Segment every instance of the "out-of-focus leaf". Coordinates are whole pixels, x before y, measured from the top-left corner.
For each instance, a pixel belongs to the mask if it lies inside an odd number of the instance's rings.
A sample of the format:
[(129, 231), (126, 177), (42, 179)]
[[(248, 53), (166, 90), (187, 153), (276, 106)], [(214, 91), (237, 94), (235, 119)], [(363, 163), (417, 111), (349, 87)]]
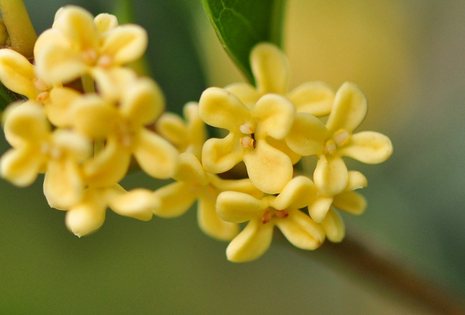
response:
[(19, 95), (9, 90), (0, 82), (0, 113), (11, 103), (18, 100), (22, 99), (23, 98)]
[(254, 81), (249, 61), (250, 52), (255, 45), (260, 42), (271, 42), (279, 46), (281, 45), (283, 13), (286, 0), (202, 0), (204, 7), (221, 43), (231, 58), (249, 81), (254, 84)]

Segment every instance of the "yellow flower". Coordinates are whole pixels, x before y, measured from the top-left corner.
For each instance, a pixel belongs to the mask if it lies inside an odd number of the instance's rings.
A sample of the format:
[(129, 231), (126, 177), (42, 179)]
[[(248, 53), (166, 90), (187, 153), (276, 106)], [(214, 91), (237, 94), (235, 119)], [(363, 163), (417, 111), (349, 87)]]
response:
[(239, 231), (239, 226), (235, 223), (227, 222), (221, 219), (216, 212), (215, 206), (217, 198), (220, 192), (228, 190), (239, 191), (250, 194), (258, 195), (262, 194), (251, 183), (249, 179), (235, 180), (224, 180), (215, 175), (206, 173), (203, 168), (198, 159), (192, 152), (185, 152), (180, 155), (180, 160), (177, 172), (175, 176), (176, 182), (163, 187), (157, 190), (154, 194), (161, 200), (161, 206), (154, 211), (155, 214), (162, 217), (175, 217), (181, 215), (187, 211), (197, 199), (198, 200), (197, 211), (198, 222), (201, 229), (209, 236), (222, 240), (231, 240)]
[(307, 215), (300, 211), (299, 208), (306, 207), (311, 201), (309, 197), (315, 193), (315, 187), (311, 180), (304, 176), (299, 176), (292, 179), (277, 196), (268, 196), (258, 199), (248, 194), (244, 193), (227, 191), (220, 194), (217, 201), (217, 210), (220, 217), (227, 221), (238, 223), (249, 221), (245, 229), (231, 241), (226, 252), (228, 260), (235, 262), (243, 262), (257, 259), (268, 249), (271, 243), (274, 226), (278, 227), (287, 239), (296, 247), (307, 250), (317, 249), (323, 242), (325, 237), (324, 230)]
[[(141, 169), (154, 178), (169, 178), (174, 174), (177, 164), (178, 151), (164, 139), (144, 126), (153, 123), (163, 110), (164, 104), (163, 97), (157, 85), (151, 80), (147, 78), (123, 79), (128, 76), (132, 78), (131, 74), (119, 70), (111, 73), (102, 85), (109, 87), (103, 89), (101, 97), (95, 94), (89, 94), (78, 99), (72, 103), (74, 120), (73, 127), (79, 132), (99, 142), (105, 141), (105, 146), (91, 159), (84, 164), (84, 173), (87, 183), (98, 186), (110, 186), (123, 178), (129, 166), (131, 156), (133, 154)], [(114, 93), (110, 93), (113, 89), (109, 81), (117, 81), (114, 76), (120, 76), (120, 83), (124, 83), (119, 89), (116, 100)]]
[(62, 8), (57, 12), (52, 28), (46, 31), (40, 35), (34, 48), (37, 76), (49, 84), (69, 82), (91, 72), (97, 68), (110, 68), (120, 66), (139, 59), (145, 51), (147, 44), (147, 35), (144, 29), (136, 25), (127, 25), (117, 26), (116, 17), (106, 14), (100, 15), (95, 18), (88, 12), (81, 8), (74, 6), (67, 6)]
[(6, 138), (13, 148), (6, 152), (0, 160), (1, 176), (19, 186), (27, 186), (35, 180), (38, 174), (45, 172), (44, 187), (44, 193), (50, 205), (59, 209), (67, 208), (77, 202), (81, 197), (84, 186), (81, 174), (80, 164), (89, 156), (91, 151), (90, 144), (85, 137), (75, 134), (67, 130), (57, 129), (52, 132), (43, 109), (39, 104), (28, 102), (18, 106), (14, 105), (6, 111), (6, 116), (4, 128)]
[(128, 192), (118, 184), (107, 187), (90, 187), (86, 188), (80, 201), (70, 207), (66, 214), (66, 225), (71, 232), (80, 237), (96, 230), (104, 223), (106, 212), (106, 208), (109, 207), (115, 212), (121, 215), (135, 218), (146, 222), (152, 218), (152, 211), (160, 206), (159, 200), (153, 194), (150, 190), (139, 188)]
[(287, 155), (269, 144), (267, 138), (269, 137), (279, 140), (284, 138), (291, 127), (295, 113), (295, 109), (291, 102), (282, 97), (275, 94), (268, 94), (259, 99), (252, 107), (248, 107), (229, 91), (218, 88), (210, 88), (202, 93), (199, 104), (200, 117), (209, 125), (228, 130), (229, 134), (223, 139), (209, 139), (204, 145), (202, 152), (202, 162), (206, 171), (213, 173), (221, 173), (228, 170), (241, 161), (245, 163), (249, 177), (255, 186), (266, 193), (278, 193), (292, 177), (293, 171), (291, 160)]
[(348, 171), (342, 157), (346, 156), (368, 164), (375, 164), (383, 162), (389, 158), (393, 150), (391, 142), (389, 138), (379, 133), (370, 131), (366, 131), (353, 134), (354, 130), (358, 127), (365, 117), (367, 110), (367, 103), (365, 97), (358, 87), (354, 84), (346, 82), (340, 88), (337, 92), (331, 112), (326, 123), (327, 133), (323, 153), (319, 156), (317, 165), (314, 174), (314, 181), (320, 192), (324, 195), (329, 196), (333, 196), (338, 194), (346, 188), (348, 181)]

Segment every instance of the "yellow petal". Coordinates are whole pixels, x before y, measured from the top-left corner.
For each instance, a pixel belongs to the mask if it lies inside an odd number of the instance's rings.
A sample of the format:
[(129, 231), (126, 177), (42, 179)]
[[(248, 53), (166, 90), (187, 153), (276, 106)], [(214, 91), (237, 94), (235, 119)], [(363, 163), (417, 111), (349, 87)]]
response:
[(346, 187), (348, 182), (348, 171), (346, 166), (344, 162), (341, 157), (335, 156), (331, 156), (323, 155), (319, 157), (316, 168), (314, 172), (314, 182), (318, 189), (323, 195), (328, 196), (333, 196), (338, 194), (343, 191)]
[(186, 136), (188, 135), (187, 127), (181, 117), (176, 114), (168, 112), (164, 112), (161, 116), (156, 123), (156, 131), (166, 139), (178, 147), (182, 144), (184, 144), (186, 140)]
[(286, 92), (289, 78), (289, 67), (287, 59), (283, 53), (274, 45), (266, 43), (262, 43), (255, 46), (251, 53), (251, 57), (250, 58), (252, 70), (256, 81), (259, 92), (263, 94), (268, 93), (284, 94)]
[(324, 242), (325, 236), (323, 229), (317, 224), (307, 215), (306, 215), (297, 209), (288, 209), (288, 216), (285, 218), (276, 219), (276, 224), (286, 238), (296, 247), (307, 250), (312, 250), (317, 248)]
[(229, 135), (222, 139), (211, 138), (205, 142), (202, 151), (202, 164), (207, 172), (216, 173), (222, 173), (230, 169), (242, 160), (243, 154), (243, 148), (241, 147), (239, 138), (235, 134), (231, 133)]
[(95, 95), (89, 95), (78, 100), (73, 104), (74, 110), (73, 109), (74, 125), (77, 131), (89, 137), (100, 139), (104, 139), (114, 132), (115, 132), (117, 126), (121, 121), (117, 108), (106, 102), (101, 98)]
[(321, 223), (325, 218), (333, 202), (333, 197), (331, 196), (324, 196), (320, 195), (308, 206), (308, 210), (311, 217), (316, 223)]
[(316, 188), (314, 184), (308, 177), (304, 176), (297, 176), (287, 183), (279, 195), (273, 200), (271, 204), (274, 208), (279, 210), (283, 210), (289, 207), (298, 208), (302, 208), (308, 206), (311, 201), (315, 198), (316, 194)]
[(38, 93), (33, 83), (35, 77), (33, 65), (23, 56), (15, 51), (10, 49), (0, 49), (0, 79), (5, 86), (10, 90), (25, 96), (31, 100), (35, 100), (38, 94)]
[(146, 31), (141, 27), (137, 25), (122, 25), (105, 34), (100, 51), (101, 55), (107, 55), (111, 57), (116, 65), (120, 65), (135, 61), (142, 57), (146, 49), (148, 40)]
[[(291, 160), (291, 162), (293, 165), (297, 163), (301, 158), (302, 156), (299, 154), (290, 149), (285, 140), (278, 140), (271, 137), (267, 139), (268, 144), (281, 151), (287, 155)], [(292, 132), (292, 128), (289, 133), (288, 136)], [(287, 138), (288, 137), (284, 138), (287, 139)]]
[(50, 206), (59, 209), (68, 209), (81, 200), (84, 188), (79, 168), (76, 162), (70, 159), (66, 159), (62, 161), (58, 160), (58, 161), (51, 160), (48, 164), (44, 180), (44, 194)]
[(151, 220), (154, 211), (160, 207), (160, 200), (150, 190), (141, 188), (137, 188), (128, 192), (123, 193), (116, 196), (111, 199), (109, 203), (110, 208), (115, 212), (121, 215), (130, 217), (138, 219), (143, 221), (147, 221)]
[(331, 134), (340, 129), (343, 129), (351, 133), (359, 126), (366, 116), (367, 110), (367, 102), (365, 97), (359, 88), (354, 84), (346, 81), (339, 89), (336, 94), (333, 106), (326, 125)]
[(319, 119), (312, 115), (304, 113), (297, 113), (291, 128), (285, 139), (286, 143), (291, 150), (303, 156), (318, 155), (322, 154), (326, 138), (327, 138), (327, 130), (324, 124)]
[(22, 187), (27, 186), (33, 183), (45, 162), (43, 158), (38, 155), (36, 151), (27, 146), (21, 147), (22, 148), (8, 150), (2, 157), (0, 160), (0, 164), (1, 176), (15, 185)]
[(207, 174), (209, 178), (211, 185), (217, 190), (221, 192), (224, 191), (233, 191), (245, 193), (250, 195), (258, 199), (260, 199), (263, 197), (264, 193), (255, 187), (252, 183), (249, 178), (247, 178), (236, 180), (226, 180), (212, 174)]
[(85, 137), (79, 134), (74, 133), (69, 130), (60, 129), (56, 129), (52, 135), (51, 145), (55, 147), (60, 150), (61, 154), (71, 158), (77, 162), (82, 162), (86, 159), (90, 157), (92, 151), (92, 147), (90, 141)]
[(339, 214), (334, 209), (330, 209), (325, 219), (321, 224), (321, 225), (325, 232), (327, 238), (332, 242), (341, 242), (345, 235), (345, 226), (343, 221)]
[(351, 191), (362, 188), (367, 187), (367, 178), (361, 173), (357, 171), (349, 171), (348, 175), (349, 175), (348, 183), (346, 188), (345, 191)]
[(292, 164), (290, 158), (284, 153), (269, 145), (265, 140), (257, 141), (256, 149), (248, 150), (244, 153), (244, 162), (247, 168), (247, 172), (252, 183), (259, 189), (266, 193), (271, 194), (279, 193), (292, 178), (293, 172)]
[(252, 110), (252, 116), (256, 119), (257, 123), (256, 137), (262, 138), (260, 137), (270, 136), (276, 139), (281, 139), (286, 136), (293, 123), (295, 113), (295, 109), (292, 103), (285, 98), (274, 94), (269, 95), (266, 95), (260, 98)]
[(339, 209), (347, 212), (354, 215), (359, 215), (363, 213), (367, 207), (367, 203), (365, 198), (361, 194), (351, 191), (347, 191), (349, 192), (344, 192), (335, 196), (334, 199), (333, 206)]
[(177, 182), (170, 184), (156, 190), (154, 194), (160, 201), (160, 207), (153, 209), (153, 213), (158, 216), (167, 218), (176, 217), (181, 215), (188, 211), (198, 197), (200, 193), (200, 191), (197, 187), (193, 187), (191, 183), (185, 182)]
[(213, 87), (205, 90), (202, 94), (199, 103), (199, 114), (203, 121), (209, 125), (238, 133), (240, 132), (240, 126), (247, 122), (252, 123), (252, 118), (249, 109), (235, 96), (231, 93), (223, 89)]
[(174, 178), (179, 181), (185, 181), (197, 184), (203, 185), (207, 185), (208, 181), (208, 177), (201, 164), (197, 157), (193, 154), (189, 152), (186, 152), (179, 155), (179, 163)]
[(81, 97), (81, 94), (74, 90), (70, 88), (57, 88), (59, 87), (51, 89), (49, 101), (45, 103), (45, 109), (48, 117), (52, 124), (59, 127), (66, 127), (71, 126), (74, 120), (73, 113), (73, 102), (77, 100)]
[(244, 83), (237, 83), (226, 86), (224, 89), (230, 92), (236, 96), (240, 101), (250, 109), (252, 109), (256, 102), (258, 101), (261, 96), (259, 92), (252, 86), (250, 84)]
[(376, 132), (366, 131), (355, 134), (350, 137), (350, 143), (341, 148), (339, 152), (342, 156), (347, 156), (368, 164), (376, 164), (384, 162), (392, 155), (393, 149), (390, 139), (386, 136)]
[(175, 173), (178, 163), (178, 151), (167, 141), (156, 134), (144, 128), (142, 128), (138, 134), (133, 150), (133, 153), (142, 170), (143, 170), (150, 176), (161, 179), (166, 179), (172, 177)]
[(117, 67), (115, 68), (105, 69), (97, 67), (94, 67), (91, 72), (95, 79), (96, 84), (99, 92), (102, 97), (106, 100), (110, 102), (120, 102), (121, 97), (126, 91), (128, 87), (136, 81), (137, 77), (136, 73), (132, 70), (128, 68)]
[(219, 194), (216, 204), (217, 213), (222, 219), (229, 222), (238, 223), (244, 222), (250, 220), (260, 214), (268, 206), (263, 202), (245, 193), (231, 191), (227, 191)]
[(309, 82), (301, 85), (294, 89), (288, 94), (288, 98), (293, 102), (296, 107), (296, 111), (299, 113), (308, 113), (315, 116), (320, 117), (328, 115), (330, 113), (333, 103), (335, 95), (333, 91), (329, 86), (324, 83), (320, 82)]
[(202, 231), (208, 235), (214, 238), (224, 241), (228, 241), (234, 238), (239, 232), (239, 225), (235, 223), (228, 222), (221, 219), (218, 215), (216, 211), (216, 199), (212, 199), (204, 195), (201, 195), (198, 202), (198, 208), (197, 217), (199, 226)]
[(231, 241), (226, 250), (227, 260), (234, 262), (245, 262), (257, 259), (267, 251), (271, 244), (274, 225), (272, 224), (262, 224), (260, 219), (254, 219), (249, 222), (243, 231), (242, 231)]
[(103, 13), (98, 15), (94, 18), (94, 23), (99, 33), (102, 34), (111, 30), (117, 27), (118, 25), (117, 17), (111, 14)]
[(103, 150), (98, 153), (94, 158), (89, 160), (84, 163), (83, 168), (86, 183), (98, 187), (106, 187), (111, 186), (120, 181), (126, 173), (129, 166), (131, 154), (124, 146), (120, 145), (116, 139), (109, 138)]

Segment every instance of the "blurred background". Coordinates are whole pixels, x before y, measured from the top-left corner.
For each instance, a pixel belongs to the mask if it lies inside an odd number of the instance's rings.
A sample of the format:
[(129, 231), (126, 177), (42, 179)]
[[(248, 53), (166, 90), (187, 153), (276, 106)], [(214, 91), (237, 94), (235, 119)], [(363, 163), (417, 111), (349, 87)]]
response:
[[(356, 82), (369, 99), (369, 114), (359, 130), (375, 130), (390, 136), (394, 145), (394, 155), (384, 164), (371, 166), (349, 161), (350, 168), (359, 170), (367, 176), (370, 185), (363, 192), (369, 203), (366, 213), (359, 217), (344, 216), (349, 234), (356, 234), (376, 245), (378, 249), (392, 252), (393, 258), (458, 298), (465, 299), (465, 42), (465, 2), (460, 0), (289, 0), (286, 14), (285, 47), (291, 66), (291, 87), (313, 80), (325, 81), (336, 90), (344, 81)], [(33, 186), (23, 189), (16, 188), (4, 181), (0, 180), (0, 314), (363, 314), (430, 314), (427, 310), (411, 302), (404, 296), (372, 282), (363, 273), (355, 273), (346, 267), (342, 259), (328, 256), (323, 251), (301, 252), (278, 240), (260, 260), (243, 265), (227, 262), (224, 252), (227, 244), (208, 238), (197, 227), (194, 209), (180, 218), (170, 220), (158, 218), (144, 222), (118, 216), (109, 211), (105, 225), (94, 234), (79, 239), (67, 230), (64, 224), (64, 213), (50, 208), (42, 196), (41, 177)], [(135, 0), (137, 22), (149, 31), (148, 60), (152, 74), (166, 94), (168, 110), (179, 112), (185, 102), (198, 99), (206, 86), (222, 86), (242, 79), (217, 42), (199, 0)], [(99, 0), (63, 1), (59, 0), (25, 1), (38, 34), (51, 26), (55, 12), (60, 6), (71, 3), (85, 7), (94, 14), (113, 11), (109, 1)], [(155, 189), (160, 183), (135, 172), (124, 181), (125, 188), (141, 186)], [(1, 151), (8, 149), (2, 136)]]

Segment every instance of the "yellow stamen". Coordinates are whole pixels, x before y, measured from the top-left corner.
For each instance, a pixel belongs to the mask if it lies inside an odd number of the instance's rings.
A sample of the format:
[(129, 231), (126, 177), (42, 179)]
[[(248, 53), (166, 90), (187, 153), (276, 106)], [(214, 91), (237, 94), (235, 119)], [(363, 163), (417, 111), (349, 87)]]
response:
[(244, 134), (253, 134), (255, 131), (253, 125), (247, 122), (239, 127), (240, 131)]
[(350, 135), (349, 134), (346, 130), (342, 129), (336, 131), (333, 136), (334, 141), (338, 147), (341, 147), (345, 145), (349, 140)]

